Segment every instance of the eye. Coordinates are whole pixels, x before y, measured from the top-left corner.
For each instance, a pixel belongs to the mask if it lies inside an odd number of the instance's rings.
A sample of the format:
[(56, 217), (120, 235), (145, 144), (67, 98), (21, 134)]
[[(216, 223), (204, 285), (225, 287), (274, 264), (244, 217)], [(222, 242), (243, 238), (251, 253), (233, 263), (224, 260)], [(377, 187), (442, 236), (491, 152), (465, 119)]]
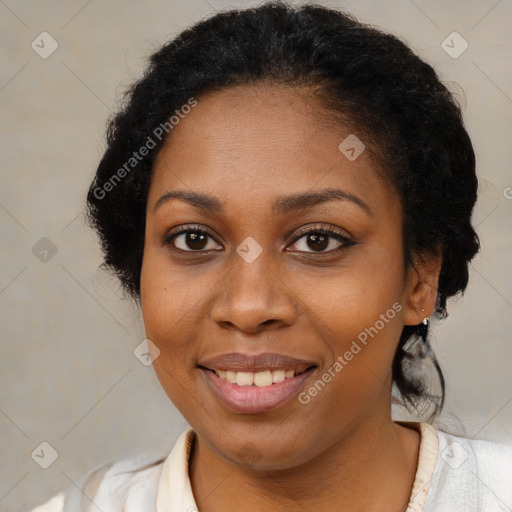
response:
[(197, 225), (188, 225), (183, 227), (179, 230), (165, 235), (163, 241), (163, 245), (170, 245), (184, 252), (198, 252), (212, 250), (216, 250), (216, 245), (212, 243), (213, 247), (208, 247), (208, 239), (215, 240), (215, 238), (210, 230)]
[[(356, 243), (343, 234), (332, 227), (326, 228), (321, 226), (317, 227), (302, 228), (292, 244), (294, 244), (303, 241), (302, 248), (297, 249), (299, 252), (328, 253), (336, 252), (355, 245)], [(163, 244), (172, 246), (177, 249), (184, 252), (197, 252), (218, 250), (217, 245), (213, 243), (208, 247), (209, 240), (216, 241), (214, 234), (209, 229), (196, 225), (187, 225), (178, 230), (165, 235), (163, 239)], [(333, 241), (339, 242), (333, 249)], [(311, 251), (307, 250), (310, 247)]]
[[(293, 243), (299, 245), (299, 252), (333, 253), (355, 245), (357, 243), (332, 227), (327, 228), (319, 226), (321, 227), (311, 227), (300, 230), (299, 235)], [(306, 250), (309, 248), (313, 250), (310, 251)], [(336, 246), (336, 241), (339, 244)], [(301, 244), (297, 242), (299, 242), (304, 242)]]

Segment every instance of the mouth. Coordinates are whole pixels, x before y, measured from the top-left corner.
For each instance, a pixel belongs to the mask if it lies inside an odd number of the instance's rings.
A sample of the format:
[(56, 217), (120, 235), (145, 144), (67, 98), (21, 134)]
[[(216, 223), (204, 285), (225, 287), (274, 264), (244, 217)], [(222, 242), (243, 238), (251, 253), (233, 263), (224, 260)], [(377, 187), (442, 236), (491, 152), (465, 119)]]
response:
[(314, 362), (297, 359), (277, 354), (268, 353), (254, 356), (237, 353), (223, 355), (203, 362), (197, 366), (202, 372), (208, 386), (217, 398), (226, 406), (235, 412), (249, 414), (256, 414), (266, 412), (281, 406), (299, 392), (306, 382), (315, 372), (318, 367)]

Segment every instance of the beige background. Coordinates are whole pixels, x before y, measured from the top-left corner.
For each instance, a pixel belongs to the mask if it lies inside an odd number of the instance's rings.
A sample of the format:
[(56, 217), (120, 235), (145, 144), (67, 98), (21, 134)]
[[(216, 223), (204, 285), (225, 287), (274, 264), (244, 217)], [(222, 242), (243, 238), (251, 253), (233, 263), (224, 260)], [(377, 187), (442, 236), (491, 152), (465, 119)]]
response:
[[(126, 85), (141, 74), (144, 57), (186, 26), (224, 7), (249, 5), (251, 1), (224, 3), (215, 0), (165, 1), (77, 0), (48, 2), (0, 0), (0, 170), (1, 176), (0, 199), (1, 259), (0, 272), (0, 322), (2, 355), (0, 359), (0, 511), (28, 510), (100, 465), (139, 452), (169, 449), (186, 424), (162, 391), (150, 367), (144, 366), (132, 353), (145, 336), (135, 308), (119, 299), (116, 282), (96, 269), (101, 260), (94, 233), (84, 226), (80, 214), (87, 189), (103, 149), (104, 125)], [(344, 9), (405, 39), (422, 57), (435, 66), (444, 81), (458, 83), (465, 93), (465, 119), (477, 153), (481, 195), (474, 219), (483, 247), (471, 268), (471, 282), (463, 299), (450, 303), (450, 316), (443, 324), (434, 326), (435, 346), (447, 380), (447, 404), (445, 418), (457, 417), (468, 436), (512, 442), (512, 384), (510, 366), (512, 358), (512, 198), (511, 150), (512, 118), (512, 1), (357, 0), (325, 4)], [(35, 463), (30, 454), (45, 440), (58, 451), (58, 459), (45, 471)], [(51, 56), (43, 60), (30, 46), (42, 31), (50, 33), (60, 46)], [(455, 30), (469, 43), (469, 48), (455, 60), (441, 48), (441, 42)], [(43, 263), (31, 249), (45, 236), (58, 251)]]

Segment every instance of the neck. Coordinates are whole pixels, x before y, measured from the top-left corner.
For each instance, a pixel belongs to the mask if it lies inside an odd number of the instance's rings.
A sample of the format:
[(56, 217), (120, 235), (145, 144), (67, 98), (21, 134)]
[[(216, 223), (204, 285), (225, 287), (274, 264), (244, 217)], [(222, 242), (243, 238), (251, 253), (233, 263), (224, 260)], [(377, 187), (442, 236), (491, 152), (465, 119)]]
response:
[(265, 471), (241, 468), (230, 463), (213, 452), (197, 436), (190, 457), (189, 472), (193, 491), (199, 510), (206, 512), (221, 510), (225, 512), (239, 511), (242, 502), (246, 511), (272, 510), (276, 512), (314, 510), (380, 511), (405, 512), (416, 473), (420, 436), (418, 432), (396, 424), (388, 417), (371, 417), (357, 425), (327, 451), (304, 464), (287, 470)]

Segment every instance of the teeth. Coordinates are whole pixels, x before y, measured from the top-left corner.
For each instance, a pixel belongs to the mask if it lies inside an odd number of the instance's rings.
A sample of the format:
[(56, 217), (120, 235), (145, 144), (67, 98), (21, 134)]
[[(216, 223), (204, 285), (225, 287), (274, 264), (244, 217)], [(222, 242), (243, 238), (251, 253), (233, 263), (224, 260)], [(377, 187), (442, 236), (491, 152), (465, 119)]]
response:
[(254, 373), (246, 372), (238, 372), (237, 375), (236, 379), (236, 383), (240, 386), (250, 386), (253, 384), (254, 380)]
[(255, 373), (251, 372), (239, 372), (219, 370), (215, 370), (215, 373), (221, 378), (232, 384), (236, 384), (240, 386), (250, 386), (254, 385), (260, 387), (264, 387), (269, 386), (275, 383), (283, 382), (285, 379), (289, 379), (295, 376), (295, 370), (267, 370)]
[(276, 371), (272, 371), (272, 379), (273, 383), (278, 383), (284, 381), (286, 377), (286, 373), (285, 370), (274, 370)]
[[(237, 372), (230, 371), (226, 371), (225, 378), (229, 383), (233, 384), (237, 382)], [(221, 377), (223, 376), (219, 375), (219, 372), (215, 372)]]
[(254, 374), (254, 383), (255, 385), (260, 387), (267, 386), (271, 385), (273, 382), (272, 376), (272, 372), (270, 371), (262, 371), (264, 372), (259, 372)]

